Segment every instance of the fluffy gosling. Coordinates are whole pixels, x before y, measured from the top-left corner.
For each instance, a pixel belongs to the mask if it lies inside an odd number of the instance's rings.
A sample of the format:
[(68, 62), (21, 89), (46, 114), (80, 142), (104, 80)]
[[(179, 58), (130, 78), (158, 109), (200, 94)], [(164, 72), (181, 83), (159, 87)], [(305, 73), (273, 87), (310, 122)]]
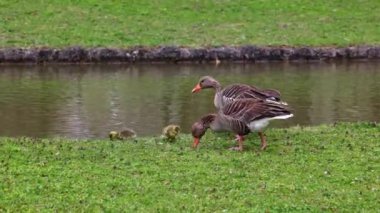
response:
[(169, 141), (175, 141), (175, 140), (180, 132), (180, 126), (171, 124), (172, 125), (169, 125), (163, 128), (162, 135), (163, 138)]

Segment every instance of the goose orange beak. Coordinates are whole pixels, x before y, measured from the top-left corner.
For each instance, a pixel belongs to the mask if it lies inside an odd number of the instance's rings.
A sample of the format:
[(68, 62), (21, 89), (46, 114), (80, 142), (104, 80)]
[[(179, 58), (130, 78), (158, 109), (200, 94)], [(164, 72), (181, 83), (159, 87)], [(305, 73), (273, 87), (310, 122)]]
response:
[(197, 148), (198, 144), (199, 144), (199, 138), (194, 138), (193, 148)]
[(198, 84), (193, 88), (192, 93), (194, 93), (198, 92), (202, 89), (200, 85), (201, 84)]

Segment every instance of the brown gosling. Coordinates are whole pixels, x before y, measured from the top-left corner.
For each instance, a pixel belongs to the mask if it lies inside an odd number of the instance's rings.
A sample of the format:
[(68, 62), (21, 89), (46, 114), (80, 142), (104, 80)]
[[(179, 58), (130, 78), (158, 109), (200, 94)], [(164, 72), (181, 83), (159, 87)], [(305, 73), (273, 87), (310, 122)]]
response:
[(162, 135), (163, 138), (169, 141), (175, 141), (180, 132), (180, 126), (172, 124), (170, 125), (169, 125), (163, 128)]
[(128, 139), (135, 138), (137, 135), (135, 131), (131, 129), (125, 129), (119, 132), (115, 131), (110, 131), (109, 136), (110, 140), (124, 140)]

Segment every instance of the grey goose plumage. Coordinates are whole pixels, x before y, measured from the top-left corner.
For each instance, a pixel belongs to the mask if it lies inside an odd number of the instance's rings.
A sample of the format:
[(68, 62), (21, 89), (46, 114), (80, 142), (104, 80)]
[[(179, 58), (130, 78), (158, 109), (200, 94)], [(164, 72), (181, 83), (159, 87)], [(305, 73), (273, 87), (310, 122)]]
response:
[(200, 78), (200, 79), (197, 85), (193, 88), (192, 93), (198, 92), (204, 89), (212, 88), (215, 89), (214, 105), (218, 110), (223, 108), (226, 105), (236, 100), (241, 99), (253, 99), (266, 100), (282, 104), (287, 105), (286, 103), (281, 101), (280, 92), (276, 90), (272, 89), (261, 89), (253, 86), (242, 84), (233, 84), (228, 86), (223, 89), (220, 83), (211, 76), (204, 76)]
[(241, 151), (243, 147), (244, 136), (252, 132), (258, 132), (261, 139), (261, 150), (265, 149), (267, 145), (263, 131), (271, 120), (282, 119), (286, 119), (294, 116), (288, 106), (264, 100), (252, 99), (241, 99), (225, 105), (223, 109), (214, 114), (209, 114), (204, 116), (192, 126), (192, 134), (194, 138), (194, 142), (193, 147), (197, 147), (200, 140), (209, 127), (214, 131), (229, 131), (236, 134), (239, 145), (236, 149)]

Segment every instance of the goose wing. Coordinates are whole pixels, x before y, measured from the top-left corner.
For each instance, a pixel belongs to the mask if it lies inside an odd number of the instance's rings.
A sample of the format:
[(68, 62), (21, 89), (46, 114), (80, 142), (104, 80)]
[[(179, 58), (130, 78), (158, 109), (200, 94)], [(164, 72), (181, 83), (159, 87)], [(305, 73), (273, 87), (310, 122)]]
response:
[(230, 85), (224, 88), (221, 93), (224, 105), (225, 104), (231, 103), (234, 101), (241, 98), (240, 97), (241, 95), (251, 89), (250, 86), (242, 84), (232, 84), (234, 85)]
[(281, 95), (279, 91), (274, 89), (262, 89), (264, 90), (259, 91), (263, 94), (269, 99), (276, 101), (280, 101), (281, 99)]
[(240, 93), (236, 98), (237, 99), (269, 99), (275, 101), (280, 101), (280, 97), (281, 95), (279, 91), (272, 89), (260, 89), (256, 87), (250, 86), (248, 86), (250, 87)]
[(263, 100), (247, 99), (240, 99), (229, 104), (224, 107), (222, 113), (227, 116), (240, 121), (246, 124), (248, 124), (253, 121), (265, 118), (271, 118), (283, 115), (290, 115), (291, 113), (290, 109), (287, 106)]
[(279, 91), (278, 90), (270, 89), (260, 89), (256, 87), (242, 84), (234, 84), (226, 87), (222, 92), (223, 101), (226, 103), (230, 103), (238, 99), (269, 99), (275, 101), (280, 101), (280, 97), (281, 95)]

